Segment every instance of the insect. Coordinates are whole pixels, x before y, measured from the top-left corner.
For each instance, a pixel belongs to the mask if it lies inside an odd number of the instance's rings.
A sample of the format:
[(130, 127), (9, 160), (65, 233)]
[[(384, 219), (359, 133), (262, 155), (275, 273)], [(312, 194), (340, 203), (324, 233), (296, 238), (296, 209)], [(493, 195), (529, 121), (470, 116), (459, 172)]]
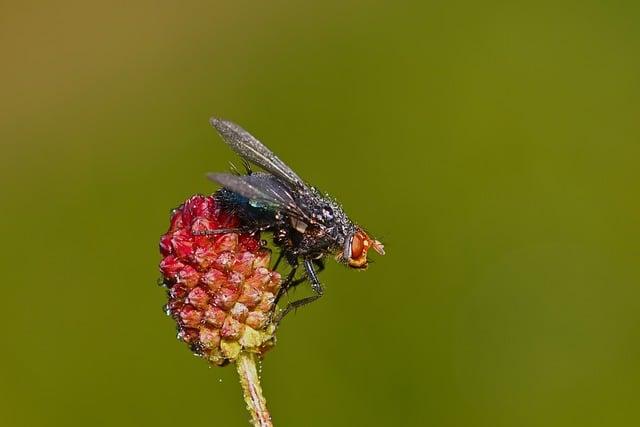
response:
[[(273, 242), (280, 250), (274, 270), (283, 258), (291, 265), (291, 270), (276, 296), (276, 301), (289, 289), (307, 280), (315, 294), (290, 302), (280, 314), (278, 321), (292, 310), (315, 301), (323, 295), (323, 287), (316, 274), (324, 269), (324, 257), (333, 254), (337, 261), (356, 269), (367, 268), (367, 252), (371, 247), (380, 254), (384, 255), (384, 246), (349, 219), (337, 201), (304, 182), (297, 174), (252, 135), (234, 123), (211, 117), (210, 122), (224, 140), (244, 161), (248, 173), (208, 173), (208, 178), (222, 186), (215, 196), (222, 207), (236, 213), (240, 219), (241, 226), (235, 229), (213, 230), (207, 234), (234, 232), (251, 233), (261, 231), (272, 232)], [(304, 269), (304, 276), (296, 279), (295, 274), (301, 263)], [(258, 165), (265, 172), (252, 172), (250, 164)]]

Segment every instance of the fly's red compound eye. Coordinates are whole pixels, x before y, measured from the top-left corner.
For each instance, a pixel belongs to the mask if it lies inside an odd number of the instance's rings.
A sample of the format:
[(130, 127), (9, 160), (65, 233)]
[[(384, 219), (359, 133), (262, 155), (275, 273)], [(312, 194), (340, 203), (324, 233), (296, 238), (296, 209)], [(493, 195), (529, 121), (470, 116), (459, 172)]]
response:
[(364, 237), (360, 231), (354, 234), (351, 245), (351, 259), (357, 260), (361, 258), (363, 254), (365, 247), (364, 243), (365, 241)]
[(361, 231), (357, 231), (353, 236), (351, 240), (351, 252), (348, 261), (349, 266), (353, 268), (357, 268), (361, 269), (366, 268), (367, 264), (367, 252), (369, 248), (370, 244), (370, 239), (365, 233)]

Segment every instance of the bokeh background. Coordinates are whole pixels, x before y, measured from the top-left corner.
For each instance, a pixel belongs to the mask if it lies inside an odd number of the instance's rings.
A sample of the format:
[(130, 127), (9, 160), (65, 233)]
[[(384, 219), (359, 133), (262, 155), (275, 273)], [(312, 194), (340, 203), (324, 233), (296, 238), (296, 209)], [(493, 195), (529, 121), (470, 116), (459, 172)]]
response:
[(263, 384), (277, 426), (640, 426), (640, 203), (638, 198), (640, 142), (640, 3), (633, 1), (584, 1), (486, 2), (242, 1), (228, 2), (3, 2), (0, 6), (0, 204), (3, 339), (0, 354), (0, 426), (128, 426), (249, 425), (233, 368), (210, 368), (174, 338), (174, 324), (163, 315), (164, 291), (156, 286), (159, 235), (167, 229), (169, 210), (191, 194), (215, 191), (203, 173), (225, 169), (234, 156), (207, 124), (210, 114), (235, 120), (263, 140), (302, 176), (341, 199), (350, 215), (387, 243), (388, 254), (361, 274), (332, 263), (322, 275), (327, 296), (283, 322), (277, 348), (263, 361)]

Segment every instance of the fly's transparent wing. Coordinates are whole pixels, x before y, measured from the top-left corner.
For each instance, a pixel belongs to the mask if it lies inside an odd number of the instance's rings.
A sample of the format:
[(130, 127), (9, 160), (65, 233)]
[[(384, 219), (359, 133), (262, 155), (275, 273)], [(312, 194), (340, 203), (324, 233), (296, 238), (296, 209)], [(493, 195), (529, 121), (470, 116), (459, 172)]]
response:
[(243, 158), (261, 167), (265, 170), (293, 185), (304, 186), (302, 179), (272, 152), (253, 136), (236, 124), (231, 122), (211, 117), (210, 122), (227, 144), (239, 155)]
[(301, 219), (307, 220), (308, 216), (296, 203), (288, 188), (276, 178), (268, 174), (237, 175), (225, 173), (208, 173), (207, 177), (227, 189), (273, 210), (279, 210)]

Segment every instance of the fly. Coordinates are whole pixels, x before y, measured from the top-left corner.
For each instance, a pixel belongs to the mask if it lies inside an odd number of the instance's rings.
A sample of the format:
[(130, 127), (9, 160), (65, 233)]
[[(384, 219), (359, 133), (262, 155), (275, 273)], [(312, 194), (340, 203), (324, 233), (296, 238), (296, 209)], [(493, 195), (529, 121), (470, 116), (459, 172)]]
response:
[[(290, 168), (253, 136), (239, 126), (231, 122), (211, 117), (210, 122), (224, 140), (245, 162), (247, 173), (208, 173), (208, 178), (222, 186), (214, 195), (222, 208), (235, 212), (241, 220), (241, 227), (236, 229), (215, 230), (205, 233), (212, 234), (231, 232), (253, 232), (264, 231), (272, 233), (274, 245), (281, 250), (274, 269), (284, 257), (292, 269), (280, 288), (276, 301), (289, 289), (308, 280), (315, 295), (290, 302), (280, 314), (278, 321), (292, 310), (315, 301), (323, 295), (323, 287), (316, 274), (324, 269), (324, 258), (328, 255), (333, 255), (337, 261), (357, 270), (367, 268), (367, 252), (371, 247), (380, 254), (384, 254), (384, 245), (371, 237), (360, 227), (350, 220), (336, 200), (307, 184)], [(265, 172), (252, 172), (250, 164), (258, 165)], [(301, 278), (294, 277), (300, 265), (305, 269)]]

